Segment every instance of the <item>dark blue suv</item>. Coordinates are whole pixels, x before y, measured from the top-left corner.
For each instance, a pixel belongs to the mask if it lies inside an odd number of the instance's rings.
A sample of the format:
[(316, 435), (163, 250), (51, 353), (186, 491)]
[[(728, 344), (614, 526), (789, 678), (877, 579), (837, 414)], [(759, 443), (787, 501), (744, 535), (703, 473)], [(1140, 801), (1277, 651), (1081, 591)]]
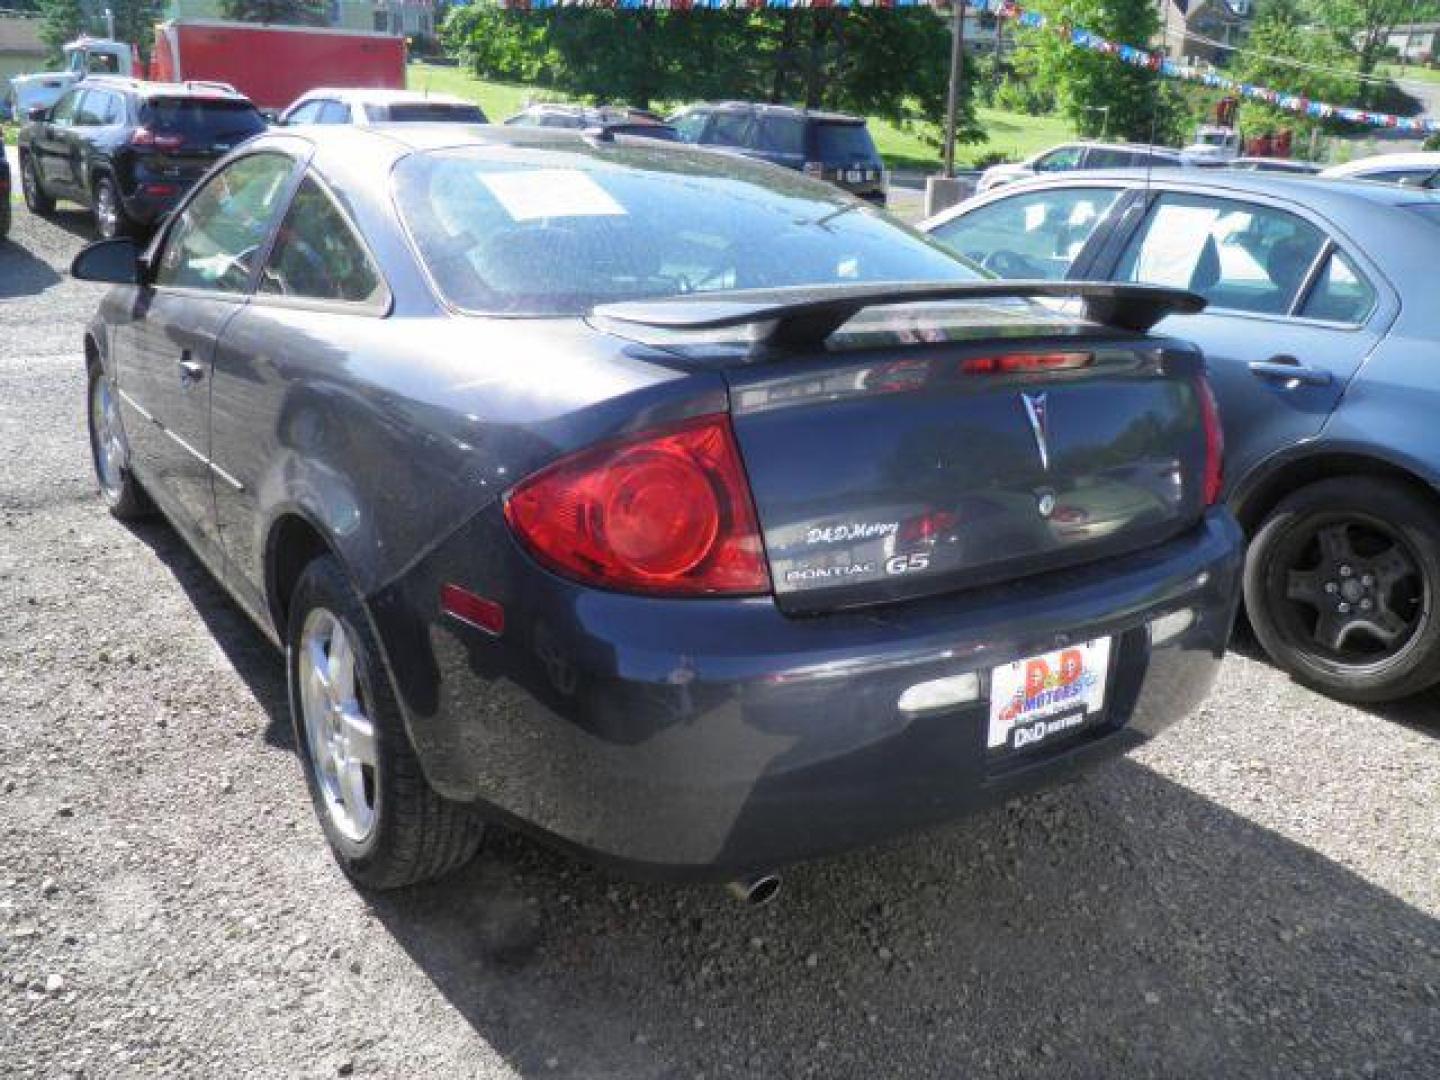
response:
[(1225, 423), (1227, 498), (1249, 535), (1245, 596), (1250, 623), (1271, 657), (1300, 680), (1346, 700), (1374, 702), (1414, 693), (1440, 681), (1440, 440), (1436, 426), (1440, 318), (1433, 298), (1436, 257), (1440, 255), (1440, 195), (1414, 188), (1264, 173), (1135, 170), (1081, 174), (1014, 185), (949, 211), (923, 225), (936, 238), (1004, 278), (1128, 281), (1185, 288), (1209, 300), (1203, 313), (1171, 315), (1158, 328), (1202, 347)]
[(223, 85), (207, 83), (160, 84), (116, 77), (89, 77), (65, 93), (52, 108), (34, 110), (19, 135), (18, 152), (25, 200), (31, 213), (50, 214), (60, 198), (91, 208), (99, 234), (106, 238), (140, 233), (169, 211), (218, 158), (268, 126), (252, 102)]
[(887, 202), (889, 180), (864, 118), (837, 113), (799, 109), (788, 106), (727, 102), (690, 106), (666, 120), (684, 142), (730, 149), (825, 180), (855, 195), (882, 206)]

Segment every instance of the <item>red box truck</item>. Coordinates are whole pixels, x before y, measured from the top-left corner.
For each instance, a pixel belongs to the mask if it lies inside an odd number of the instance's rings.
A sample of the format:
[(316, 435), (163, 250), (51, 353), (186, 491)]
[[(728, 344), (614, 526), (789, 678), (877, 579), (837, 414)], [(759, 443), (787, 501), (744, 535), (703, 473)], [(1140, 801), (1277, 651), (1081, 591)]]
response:
[(405, 88), (407, 44), (402, 37), (382, 33), (333, 28), (266, 25), (186, 18), (157, 24), (148, 77), (162, 82), (213, 81), (229, 84), (263, 109), (282, 109), (304, 93), (318, 86)]

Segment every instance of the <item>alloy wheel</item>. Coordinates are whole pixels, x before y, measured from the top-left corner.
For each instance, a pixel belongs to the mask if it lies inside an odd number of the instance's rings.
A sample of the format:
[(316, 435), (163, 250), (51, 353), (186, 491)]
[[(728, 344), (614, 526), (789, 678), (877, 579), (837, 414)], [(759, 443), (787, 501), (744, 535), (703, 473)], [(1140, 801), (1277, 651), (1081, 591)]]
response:
[(1335, 665), (1358, 668), (1369, 667), (1391, 660), (1411, 642), (1427, 606), (1427, 584), (1417, 559), (1403, 540), (1383, 522), (1351, 516), (1317, 519), (1310, 527), (1299, 532), (1280, 560), (1273, 581), (1283, 607), (1283, 626), (1295, 646)]
[(357, 677), (355, 653), (350, 637), (339, 618), (322, 607), (310, 611), (303, 626), (298, 657), (298, 687), (307, 746), (323, 802), (333, 824), (342, 835), (357, 844), (366, 840), (375, 827), (379, 778), (375, 728), (365, 709), (363, 692)]
[(119, 224), (119, 206), (113, 186), (107, 182), (101, 182), (96, 194), (95, 216), (99, 232), (103, 238), (110, 239), (118, 236)]
[(92, 381), (90, 406), (94, 453), (97, 477), (104, 494), (112, 503), (122, 496), (129, 452), (115, 392), (108, 378), (103, 374), (97, 374)]

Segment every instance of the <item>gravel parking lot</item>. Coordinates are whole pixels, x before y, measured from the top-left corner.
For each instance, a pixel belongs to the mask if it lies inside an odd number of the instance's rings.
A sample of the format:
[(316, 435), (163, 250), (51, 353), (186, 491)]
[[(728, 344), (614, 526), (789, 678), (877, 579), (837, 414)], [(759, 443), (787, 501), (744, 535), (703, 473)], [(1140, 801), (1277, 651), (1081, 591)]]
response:
[(1066, 787), (881, 850), (791, 870), (777, 904), (751, 912), (714, 889), (627, 883), (513, 837), (496, 837), (477, 861), (441, 885), (378, 897), (359, 896), (332, 866), (307, 801), (286, 715), (281, 660), (164, 524), (127, 528), (110, 519), (94, 495), (85, 437), (80, 333), (98, 294), (64, 277), (64, 265), (90, 231), (78, 212), (45, 224), (18, 209), (10, 243), (0, 245), (0, 1076), (8, 1076), (1047, 1077), (1197, 1076), (1436, 1077), (1440, 1072), (1440, 704), (1436, 694), (1380, 713), (1339, 705), (1291, 685), (1240, 642), (1207, 709), (1136, 754)]

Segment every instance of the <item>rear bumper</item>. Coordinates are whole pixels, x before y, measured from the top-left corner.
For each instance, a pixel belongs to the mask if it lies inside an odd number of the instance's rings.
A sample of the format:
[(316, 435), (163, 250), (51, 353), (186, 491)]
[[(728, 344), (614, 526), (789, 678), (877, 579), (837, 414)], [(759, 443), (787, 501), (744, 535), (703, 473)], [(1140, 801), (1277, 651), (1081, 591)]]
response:
[[(1194, 709), (1209, 691), (1228, 639), (1237, 601), (1243, 539), (1228, 512), (1214, 511), (1191, 533), (1139, 555), (1015, 584), (882, 608), (806, 618), (785, 617), (769, 600), (675, 602), (614, 595), (574, 586), (537, 569), (507, 542), (498, 521), (478, 521), (371, 604), (417, 750), (432, 784), (449, 797), (482, 804), (506, 820), (636, 872), (717, 879), (885, 840), (897, 833), (951, 819), (1133, 747)], [(1115, 642), (1104, 724), (1018, 760), (986, 753), (988, 672), (998, 664), (1108, 634)], [(433, 598), (444, 581), (460, 582), (504, 601), (508, 626), (499, 639), (438, 614)], [(969, 671), (981, 673), (982, 701), (916, 717), (898, 711), (900, 693), (917, 683)], [(1193, 613), (1188, 627), (1162, 646), (1151, 645), (1151, 621), (1183, 608)]]

